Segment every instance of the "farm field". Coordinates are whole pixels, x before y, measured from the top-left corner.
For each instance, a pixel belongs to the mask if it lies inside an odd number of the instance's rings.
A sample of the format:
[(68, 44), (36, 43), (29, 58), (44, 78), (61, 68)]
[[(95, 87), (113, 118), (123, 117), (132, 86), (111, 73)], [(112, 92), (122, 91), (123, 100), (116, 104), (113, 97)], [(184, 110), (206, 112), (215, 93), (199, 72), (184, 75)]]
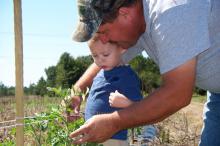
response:
[[(183, 145), (194, 146), (198, 145), (199, 140), (200, 136), (200, 131), (202, 127), (202, 115), (203, 105), (205, 101), (205, 97), (199, 96), (194, 96), (194, 97), (190, 105), (184, 108), (178, 112), (161, 122), (155, 125), (158, 129), (158, 134), (154, 141), (148, 143), (148, 145), (163, 146), (181, 146)], [(1, 143), (6, 140), (15, 140), (14, 134), (11, 130), (11, 128), (1, 128), (13, 123), (2, 123), (5, 121), (15, 120), (15, 101), (14, 97), (1, 97), (0, 99), (0, 146), (4, 146)], [(25, 117), (31, 117), (35, 115), (35, 113), (47, 112), (51, 110), (51, 108), (55, 107), (61, 103), (61, 98), (55, 98), (32, 96), (28, 96), (30, 97), (25, 97)], [(33, 142), (34, 138), (28, 138), (28, 140), (26, 136), (25, 141), (25, 145), (29, 146), (30, 145), (37, 145)]]

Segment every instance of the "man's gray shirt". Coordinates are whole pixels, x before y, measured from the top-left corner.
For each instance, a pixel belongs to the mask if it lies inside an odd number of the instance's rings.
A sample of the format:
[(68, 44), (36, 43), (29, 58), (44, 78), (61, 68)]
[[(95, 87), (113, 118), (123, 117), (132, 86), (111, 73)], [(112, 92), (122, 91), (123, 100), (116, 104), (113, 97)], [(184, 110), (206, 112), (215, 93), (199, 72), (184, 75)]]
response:
[(146, 26), (146, 31), (139, 39), (137, 43), (126, 52), (123, 57), (124, 61), (127, 62), (139, 54), (144, 50), (146, 51), (150, 58), (152, 58), (159, 67), (161, 74), (165, 73), (183, 64), (189, 60), (197, 56), (196, 85), (201, 88), (208, 90), (212, 92), (220, 93), (220, 0), (143, 0), (144, 11)]

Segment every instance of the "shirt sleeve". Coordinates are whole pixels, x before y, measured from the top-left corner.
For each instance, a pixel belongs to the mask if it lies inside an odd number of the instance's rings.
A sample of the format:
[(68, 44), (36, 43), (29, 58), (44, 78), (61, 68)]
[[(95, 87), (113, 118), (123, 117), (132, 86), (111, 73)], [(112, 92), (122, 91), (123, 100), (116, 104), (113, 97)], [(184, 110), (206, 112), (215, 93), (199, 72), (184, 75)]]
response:
[(203, 1), (196, 0), (192, 0), (182, 5), (178, 5), (168, 9), (162, 9), (158, 12), (153, 21), (152, 30), (152, 38), (156, 47), (156, 49), (160, 71), (162, 74), (173, 69), (177, 67), (196, 56), (204, 51), (209, 48), (210, 44), (209, 35), (209, 28), (208, 30), (209, 22), (209, 14), (210, 6), (208, 1), (202, 0)]

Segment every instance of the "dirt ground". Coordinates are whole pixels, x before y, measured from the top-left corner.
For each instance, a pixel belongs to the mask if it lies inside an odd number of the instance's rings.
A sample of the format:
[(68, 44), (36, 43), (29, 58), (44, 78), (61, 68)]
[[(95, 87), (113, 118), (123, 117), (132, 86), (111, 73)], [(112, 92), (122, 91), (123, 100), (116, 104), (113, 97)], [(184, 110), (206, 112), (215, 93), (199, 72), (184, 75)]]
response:
[(195, 102), (191, 102), (191, 104), (181, 110), (163, 121), (157, 124), (157, 126), (159, 130), (159, 134), (153, 145), (158, 146), (186, 146), (197, 146), (199, 142), (203, 123), (202, 118), (203, 112), (203, 108), (204, 104), (202, 103)]
[(202, 123), (203, 109), (204, 104), (203, 103), (193, 102), (191, 104), (184, 108), (179, 112), (181, 112), (186, 114), (189, 120), (190, 122), (191, 120), (191, 125), (193, 126), (197, 126), (201, 128), (202, 127)]
[(195, 102), (191, 102), (191, 104), (184, 108), (179, 111), (163, 121), (157, 124), (155, 124), (158, 129), (158, 133), (156, 137), (153, 141), (144, 141), (139, 144), (136, 141), (135, 143), (130, 145), (131, 146), (140, 146), (138, 145), (145, 146), (198, 146), (198, 145), (200, 138), (203, 121), (202, 120), (203, 108), (204, 104), (203, 103)]

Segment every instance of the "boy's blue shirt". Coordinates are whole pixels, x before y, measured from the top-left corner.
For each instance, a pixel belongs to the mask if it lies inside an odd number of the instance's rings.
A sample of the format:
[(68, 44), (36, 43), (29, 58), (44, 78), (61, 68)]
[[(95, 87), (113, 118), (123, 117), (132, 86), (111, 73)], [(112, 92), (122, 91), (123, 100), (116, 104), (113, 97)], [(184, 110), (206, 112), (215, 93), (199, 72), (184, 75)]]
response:
[[(85, 114), (85, 119), (87, 120), (93, 116), (93, 115), (111, 113), (117, 110), (120, 110), (120, 108), (114, 108), (110, 106), (109, 101), (109, 96), (111, 92), (115, 92), (117, 89), (119, 93), (120, 93), (124, 95), (128, 98), (133, 101), (138, 101), (142, 99), (143, 97), (141, 93), (140, 86), (140, 81), (138, 77), (134, 71), (133, 71), (129, 65), (122, 65), (124, 66), (115, 67), (114, 69), (107, 71), (101, 70), (94, 79), (89, 94), (86, 105)], [(113, 135), (112, 139), (126, 140), (127, 138), (127, 130), (123, 130)]]

